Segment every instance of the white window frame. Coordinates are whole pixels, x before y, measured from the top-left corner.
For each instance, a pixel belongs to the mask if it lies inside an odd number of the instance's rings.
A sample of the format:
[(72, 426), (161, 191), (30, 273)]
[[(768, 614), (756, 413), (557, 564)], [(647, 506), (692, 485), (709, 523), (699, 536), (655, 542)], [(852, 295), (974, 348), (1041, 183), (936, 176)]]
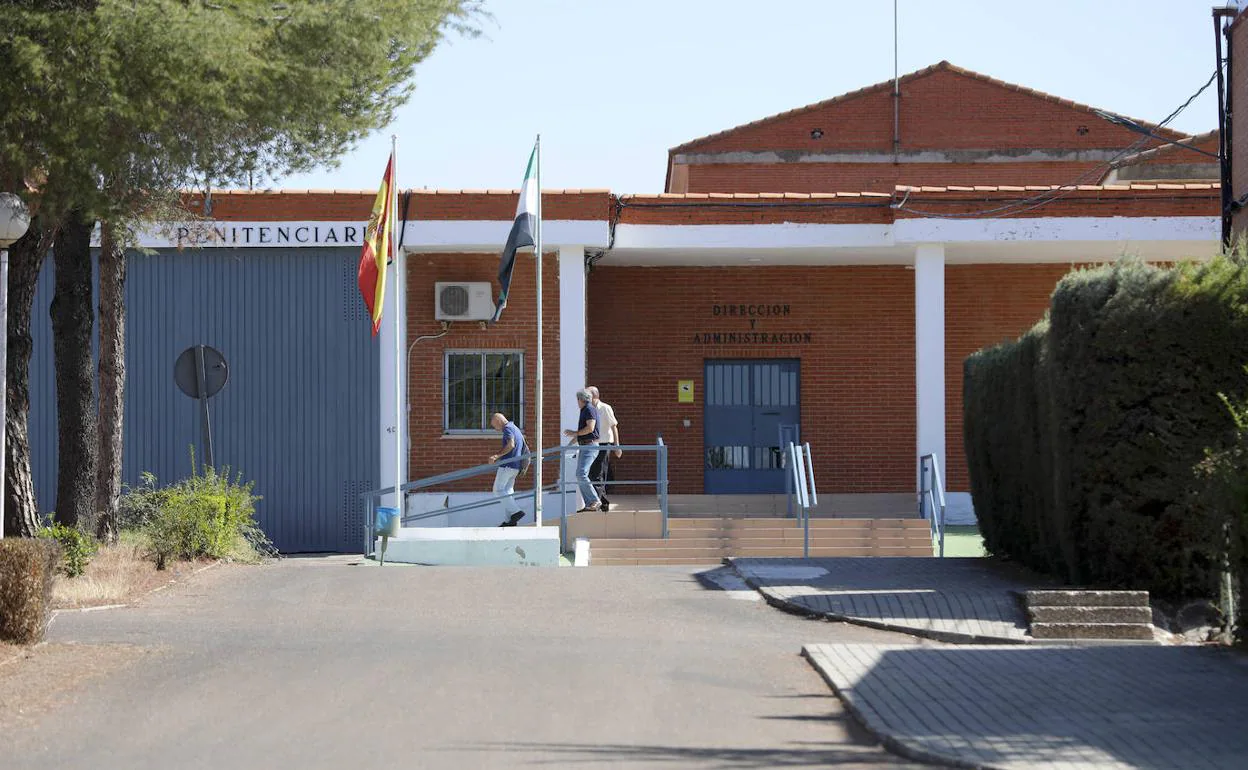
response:
[[(501, 433), (488, 426), (487, 403), (484, 389), (480, 395), (480, 406), (482, 414), (482, 424), (487, 427), (476, 429), (450, 428), (449, 423), (449, 361), (452, 356), (462, 356), (475, 355), (480, 357), (482, 368), (488, 355), (515, 355), (518, 359), (520, 376), (519, 387), (518, 415), (507, 415), (523, 432), (525, 412), (525, 386), (524, 351), (520, 349), (448, 349), (443, 352), (443, 435), (454, 436), (497, 436)], [(482, 376), (482, 387), (484, 388), (486, 380), (483, 371)]]

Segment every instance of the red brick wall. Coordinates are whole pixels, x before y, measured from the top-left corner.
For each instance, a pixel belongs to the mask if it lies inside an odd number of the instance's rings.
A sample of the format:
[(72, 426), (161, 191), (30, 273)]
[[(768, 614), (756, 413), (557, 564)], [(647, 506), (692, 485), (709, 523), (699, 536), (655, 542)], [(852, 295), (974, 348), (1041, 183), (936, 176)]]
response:
[[(940, 67), (901, 84), (899, 131), (902, 151), (931, 150), (948, 151), (993, 149), (1002, 151), (1120, 149), (1133, 145), (1141, 136), (1063, 100), (1041, 96), (1016, 87)], [(688, 166), (687, 192), (767, 192), (890, 191), (895, 184), (969, 185), (978, 184), (1092, 184), (1100, 182), (1103, 172), (1078, 179), (1086, 171), (1106, 167), (1099, 163), (1027, 163), (863, 164), (757, 164)], [(800, 109), (676, 148), (677, 154), (765, 151), (819, 153), (850, 151), (893, 152), (894, 112), (891, 84), (809, 109)], [(814, 129), (822, 130), (821, 138), (811, 138)], [(1173, 139), (1183, 134), (1162, 131)]]
[[(1055, 98), (1047, 98), (1008, 85), (948, 70), (936, 70), (901, 84), (900, 127), (901, 147), (906, 150), (934, 149), (1121, 148), (1133, 144), (1141, 135), (1104, 120), (1089, 111)], [(847, 150), (891, 151), (893, 135), (893, 100), (890, 85), (808, 110), (803, 109), (682, 146), (676, 152), (700, 153), (763, 150), (793, 150), (816, 152)], [(813, 139), (810, 132), (818, 127), (823, 133), (821, 138)], [(1183, 134), (1162, 131), (1176, 139)]]
[[(376, 191), (316, 191), (287, 190), (283, 191), (220, 191), (212, 195), (212, 218), (221, 221), (334, 221), (367, 220), (376, 196)], [(501, 220), (510, 222), (514, 218), (518, 191), (413, 190), (406, 212), (409, 219), (466, 220)], [(611, 194), (605, 190), (543, 190), (543, 215), (546, 220), (607, 220), (611, 207)], [(185, 199), (186, 208), (195, 214), (202, 213), (203, 200), (201, 195), (188, 195)], [(400, 191), (399, 208), (404, 206), (404, 191)]]
[(688, 166), (687, 192), (715, 192), (734, 191), (757, 192), (892, 192), (896, 184), (949, 186), (947, 185), (1068, 184), (1080, 179), (1083, 184), (1100, 183), (1105, 164), (1095, 163), (987, 163), (965, 164), (937, 163), (859, 163), (818, 164), (814, 163), (767, 164), (700, 164)]
[(1059, 279), (1072, 269), (1071, 265), (1053, 264), (1013, 265), (997, 264), (947, 265), (945, 269), (946, 439), (946, 476), (949, 491), (969, 491), (969, 480), (963, 446), (963, 365), (966, 358), (982, 348), (1018, 337), (1042, 318), (1048, 307), (1050, 295)]
[[(902, 267), (722, 267), (615, 267), (599, 265), (589, 276), (589, 374), (620, 417), (624, 440), (651, 443), (660, 432), (670, 447), (670, 476), (673, 494), (703, 492), (703, 429), (704, 361), (709, 358), (801, 358), (801, 430), (814, 451), (820, 488), (829, 492), (912, 491), (915, 469), (914, 273)], [(811, 344), (752, 347), (695, 344), (694, 333), (749, 331), (747, 318), (712, 316), (714, 303), (788, 303), (791, 315), (783, 319), (760, 318), (755, 332), (812, 331)], [(652, 458), (624, 458), (619, 469), (622, 477), (647, 478), (653, 474)], [(677, 403), (677, 381), (681, 378), (694, 380), (695, 403)]]
[[(536, 371), (535, 262), (530, 253), (522, 253), (517, 260), (508, 304), (499, 323), (480, 329), (477, 323), (456, 322), (447, 336), (416, 343), (408, 360), (408, 379), (410, 455), (407, 476), (411, 480), (487, 462), (499, 447), (498, 437), (469, 438), (443, 436), (444, 354), (446, 350), (524, 350), (524, 433), (534, 447), (535, 383)], [(440, 333), (440, 323), (434, 320), (434, 283), (438, 281), (494, 281), (498, 270), (498, 254), (414, 254), (407, 263), (408, 312), (408, 345), (419, 336)], [(544, 359), (545, 363), (544, 442), (548, 447), (559, 443), (559, 405), (563, 389), (559, 380), (559, 275), (557, 254), (547, 254), (543, 263)], [(456, 489), (489, 491), (492, 475), (462, 482)], [(557, 464), (547, 464), (546, 473), (557, 473)]]

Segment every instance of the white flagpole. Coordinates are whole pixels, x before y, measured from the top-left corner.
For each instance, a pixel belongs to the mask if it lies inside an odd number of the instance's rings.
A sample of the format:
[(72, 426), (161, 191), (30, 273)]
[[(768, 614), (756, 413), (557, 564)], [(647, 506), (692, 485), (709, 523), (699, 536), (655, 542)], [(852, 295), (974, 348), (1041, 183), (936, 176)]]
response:
[(403, 450), (403, 407), (405, 400), (402, 389), (404, 378), (403, 341), (401, 335), (404, 306), (403, 272), (400, 266), (400, 255), (397, 248), (398, 224), (397, 135), (392, 135), (392, 154), (390, 235), (388, 246), (393, 256), (394, 303), (392, 310), (394, 338), (395, 372), (395, 446), (395, 499), (401, 522), (404, 509), (404, 496), (401, 489), (404, 475)]
[(536, 305), (537, 321), (535, 403), (535, 446), (538, 456), (535, 460), (535, 503), (535, 526), (542, 527), (542, 502), (543, 476), (542, 472), (543, 430), (543, 315), (542, 292), (542, 206), (540, 136), (538, 133), (535, 146), (536, 158), (536, 180), (537, 192), (535, 245), (534, 250), (536, 261)]

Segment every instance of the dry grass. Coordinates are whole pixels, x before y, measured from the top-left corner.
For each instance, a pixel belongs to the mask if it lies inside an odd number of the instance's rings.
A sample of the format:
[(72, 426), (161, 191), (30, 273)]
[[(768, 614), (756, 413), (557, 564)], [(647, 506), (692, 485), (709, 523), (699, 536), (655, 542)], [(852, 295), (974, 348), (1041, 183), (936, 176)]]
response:
[(20, 645), (4, 641), (0, 641), (0, 667), (20, 656), (26, 648)]
[(123, 535), (118, 545), (102, 546), (81, 576), (75, 578), (57, 577), (53, 590), (53, 606), (58, 609), (77, 608), (129, 603), (190, 570), (195, 565), (185, 562), (173, 562), (166, 570), (157, 571), (152, 561), (144, 556), (146, 548), (141, 537), (127, 533)]

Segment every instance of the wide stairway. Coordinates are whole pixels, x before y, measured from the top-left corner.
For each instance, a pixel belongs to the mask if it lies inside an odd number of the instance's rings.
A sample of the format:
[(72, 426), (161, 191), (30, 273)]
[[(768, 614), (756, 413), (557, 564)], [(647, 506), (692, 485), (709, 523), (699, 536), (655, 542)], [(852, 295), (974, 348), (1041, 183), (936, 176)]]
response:
[[(662, 521), (656, 505), (645, 498), (619, 498), (609, 513), (581, 513), (569, 518), (569, 538), (584, 537), (590, 539), (590, 566), (719, 564), (725, 557), (803, 557), (804, 531), (800, 519), (786, 517), (787, 502), (785, 496), (689, 496), (674, 497), (669, 506), (669, 537), (661, 537)], [(860, 504), (840, 499), (815, 512), (810, 521), (810, 557), (933, 556), (928, 521), (917, 518), (904, 499), (894, 503), (876, 501)]]

